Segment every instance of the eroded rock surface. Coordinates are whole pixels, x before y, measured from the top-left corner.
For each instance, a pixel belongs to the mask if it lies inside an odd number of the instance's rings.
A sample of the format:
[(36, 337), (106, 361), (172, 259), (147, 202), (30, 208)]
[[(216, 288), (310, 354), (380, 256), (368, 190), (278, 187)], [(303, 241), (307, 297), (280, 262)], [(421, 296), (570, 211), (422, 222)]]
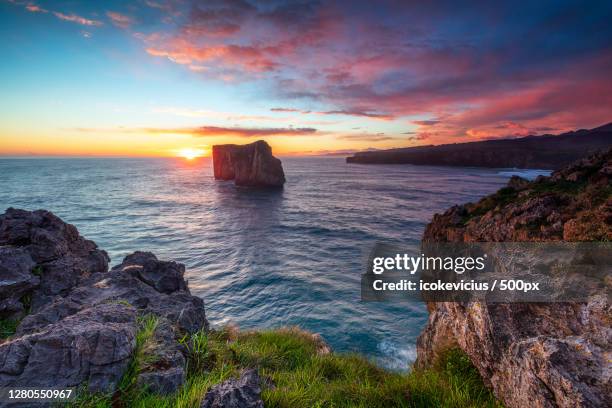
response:
[(212, 150), (213, 156), (214, 178), (222, 180), (234, 180), (236, 185), (245, 186), (268, 187), (281, 187), (285, 182), (284, 172), (282, 166), (281, 161), (273, 156), (271, 148), (266, 142), (261, 140), (247, 145), (215, 145)]
[(40, 275), (40, 282), (32, 293), (31, 302), (32, 311), (36, 311), (49, 302), (56, 296), (65, 294), (78, 284), (81, 279), (93, 273), (107, 271), (109, 259), (105, 251), (98, 249), (95, 243), (80, 236), (76, 228), (72, 225), (64, 222), (49, 211), (39, 210), (33, 212), (10, 208), (0, 216), (0, 246), (19, 247), (28, 254), (34, 262), (37, 268), (37, 275)]
[(91, 392), (112, 390), (125, 371), (135, 346), (136, 324), (136, 309), (115, 303), (90, 307), (56, 322), (45, 326), (42, 330), (18, 337), (0, 345), (0, 386), (5, 387), (40, 387), (55, 388), (70, 387), (87, 384)]
[(261, 399), (261, 380), (256, 369), (250, 369), (243, 372), (239, 378), (228, 380), (213, 387), (209, 390), (202, 401), (201, 408), (263, 408), (263, 402)]
[(6, 246), (0, 248), (0, 316), (7, 317), (18, 318), (22, 316), (25, 311), (24, 302), (22, 298), (40, 285), (40, 278), (32, 273), (35, 264), (30, 255), (24, 248), (19, 248)]
[[(203, 300), (191, 295), (184, 277), (185, 266), (175, 262), (158, 260), (152, 253), (139, 251), (125, 257), (122, 263), (108, 270), (108, 256), (92, 242), (81, 237), (76, 229), (47, 211), (29, 211), (10, 209), (0, 217), (0, 317), (14, 319), (23, 317), (14, 335), (0, 343), (0, 386), (40, 386), (69, 387), (87, 385), (90, 391), (114, 391), (134, 353), (136, 334), (140, 328), (139, 319), (154, 315), (158, 323), (147, 352), (155, 363), (142, 368), (137, 381), (154, 392), (165, 394), (175, 391), (185, 380), (185, 359), (177, 339), (184, 334), (208, 328)], [(35, 305), (31, 303), (36, 297), (40, 301)]]
[[(445, 303), (428, 303), (430, 313), (427, 327), (418, 339), (418, 365), (425, 366), (434, 362), (441, 351), (452, 346), (457, 346), (467, 353), (485, 380), (507, 407), (609, 407), (612, 391), (612, 368), (609, 361), (612, 350), (612, 312), (606, 296), (595, 296), (587, 303), (521, 304)], [(424, 240), (448, 242), (507, 241), (596, 241), (612, 239), (612, 204), (610, 179), (612, 164), (612, 150), (590, 156), (554, 173), (549, 177), (540, 177), (532, 183), (513, 178), (507, 187), (475, 204), (457, 205), (441, 215), (436, 215), (425, 231)]]

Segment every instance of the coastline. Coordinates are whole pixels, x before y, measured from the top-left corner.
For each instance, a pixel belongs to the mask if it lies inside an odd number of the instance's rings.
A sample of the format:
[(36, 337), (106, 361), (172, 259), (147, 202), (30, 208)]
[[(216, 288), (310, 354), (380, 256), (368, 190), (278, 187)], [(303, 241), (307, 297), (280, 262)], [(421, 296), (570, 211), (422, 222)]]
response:
[[(5, 384), (45, 384), (51, 378), (43, 367), (62, 367), (63, 375), (52, 377), (80, 389), (76, 406), (107, 405), (119, 399), (130, 405), (145, 402), (173, 406), (182, 401), (194, 405), (235, 393), (254, 396), (253, 406), (263, 403), (287, 407), (298, 395), (303, 404), (353, 397), (356, 404), (368, 401), (369, 406), (415, 406), (453, 402), (458, 405), (499, 405), (485, 387), (485, 383), (507, 407), (518, 407), (536, 396), (537, 406), (569, 406), (577, 401), (585, 406), (601, 405), (602, 377), (595, 374), (593, 384), (574, 383), (570, 397), (562, 398), (555, 394), (556, 380), (570, 367), (581, 367), (585, 364), (548, 360), (546, 374), (538, 373), (539, 382), (550, 381), (543, 390), (538, 383), (527, 383), (524, 389), (513, 380), (529, 377), (531, 353), (518, 358), (499, 358), (510, 346), (494, 338), (498, 330), (480, 329), (468, 334), (461, 327), (476, 327), (478, 322), (501, 323), (500, 315), (538, 313), (538, 318), (557, 323), (577, 321), (565, 308), (556, 305), (525, 309), (521, 304), (481, 307), (475, 305), (429, 304), (429, 323), (418, 342), (417, 367), (407, 375), (385, 371), (360, 356), (333, 352), (321, 337), (296, 328), (241, 332), (230, 327), (210, 331), (202, 299), (192, 296), (184, 278), (185, 265), (170, 261), (160, 261), (152, 253), (134, 252), (109, 271), (107, 254), (94, 243), (81, 237), (75, 227), (44, 211), (31, 212), (10, 209), (0, 217), (1, 262), (11, 264), (15, 283), (5, 288), (4, 311), (12, 313), (13, 330), (3, 321), (4, 333), (15, 330), (0, 346), (5, 356), (20, 350), (15, 361), (4, 359)], [(611, 231), (600, 218), (606, 216), (612, 151), (581, 161), (531, 183), (514, 176), (507, 187), (475, 203), (453, 207), (442, 215), (436, 215), (425, 230), (425, 240), (479, 240), (486, 239), (530, 241), (543, 236), (550, 240), (607, 240)], [(514, 219), (515, 214), (528, 215), (531, 208), (547, 220), (553, 212), (559, 217), (535, 228)], [(75, 344), (90, 345), (73, 350), (82, 361), (78, 368), (66, 362), (64, 354), (53, 352), (53, 347), (70, 348)], [(306, 393), (295, 375), (305, 369), (318, 386)], [(562, 332), (546, 332), (547, 342), (565, 342)], [(516, 376), (486, 375), (493, 370), (506, 370), (510, 365)], [(592, 342), (590, 326), (583, 328), (583, 342)], [(490, 315), (462, 324), (479, 310)], [(595, 318), (607, 310), (586, 305)], [(489, 219), (504, 224), (494, 228), (485, 227)], [(603, 230), (580, 226), (588, 222), (603, 226)], [(537, 325), (530, 328), (536, 339), (542, 338)], [(596, 352), (587, 365), (599, 367)], [(478, 339), (480, 332), (493, 333), (493, 338)], [(366, 383), (353, 376), (356, 372), (366, 376)], [(610, 347), (605, 341), (588, 347)], [(487, 233), (508, 234), (487, 239)], [(579, 212), (574, 202), (588, 205)], [(519, 214), (512, 208), (528, 205)], [(543, 200), (550, 206), (544, 209), (539, 203)], [(463, 387), (461, 392), (453, 391), (452, 387)], [(570, 364), (561, 370), (557, 364)]]

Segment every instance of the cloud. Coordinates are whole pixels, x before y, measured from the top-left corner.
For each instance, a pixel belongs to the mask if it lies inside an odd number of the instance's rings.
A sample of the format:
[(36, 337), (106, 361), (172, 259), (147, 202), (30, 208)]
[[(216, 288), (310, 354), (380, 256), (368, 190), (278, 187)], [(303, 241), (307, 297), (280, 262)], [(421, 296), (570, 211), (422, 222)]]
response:
[(275, 112), (291, 112), (307, 114), (312, 112), (310, 111), (303, 110), (292, 108), (271, 108), (270, 111)]
[(192, 2), (182, 9), (183, 18), (174, 29), (143, 40), (150, 56), (165, 58), (211, 78), (239, 81), (260, 81), (269, 86), (272, 96), (290, 101), (307, 100), (309, 105), (331, 107), (309, 111), (291, 108), (272, 108), (274, 112), (351, 116), (387, 120), (418, 116), (445, 119), (417, 120), (413, 124), (436, 129), (421, 136), (441, 141), (500, 135), (504, 130), (495, 127), (508, 122), (520, 124), (524, 129), (513, 129), (505, 134), (522, 133), (551, 126), (563, 130), (569, 127), (585, 127), (609, 120), (610, 113), (603, 108), (612, 105), (608, 76), (612, 68), (610, 43), (612, 3), (587, 9), (574, 2), (551, 8), (528, 4), (519, 15), (513, 2), (502, 2), (498, 5), (458, 10), (450, 5), (433, 6), (416, 2), (383, 3), (377, 10), (377, 18), (372, 18), (368, 3), (357, 0), (348, 7), (340, 2), (258, 3), (236, 0), (228, 2)]
[(377, 142), (384, 141), (393, 140), (397, 140), (397, 138), (390, 136), (388, 136), (383, 133), (378, 133), (374, 134), (368, 133), (364, 133), (360, 134), (356, 134), (340, 135), (335, 137), (340, 140), (361, 141)]
[[(72, 22), (82, 25), (87, 26), (100, 26), (104, 23), (96, 20), (90, 19), (77, 15), (73, 13), (67, 14), (57, 11), (47, 10), (34, 3), (26, 3), (24, 7), (28, 11), (34, 13), (52, 13), (56, 17), (61, 20)], [(18, 5), (24, 5), (23, 3), (15, 1), (9, 1), (12, 3)]]
[[(252, 82), (260, 100), (274, 101), (272, 112), (288, 114), (343, 116), (366, 120), (396, 121), (397, 126), (416, 125), (415, 140), (430, 140), (435, 143), (529, 134), (592, 126), (609, 121), (612, 102), (612, 48), (609, 40), (612, 36), (612, 2), (599, 2), (590, 8), (573, 1), (546, 8), (537, 2), (522, 5), (519, 14), (515, 2), (505, 1), (458, 9), (450, 3), (432, 5), (426, 2), (382, 2), (373, 16), (370, 1), (356, 0), (349, 5), (340, 1), (259, 2), (247, 0), (218, 1), (172, 0), (143, 0), (147, 7), (131, 9), (131, 17), (109, 10), (106, 15), (114, 25), (125, 28), (137, 20), (142, 31), (134, 34), (151, 60), (158, 59), (181, 65), (192, 75), (207, 81)], [(51, 13), (64, 20), (94, 27), (103, 23), (73, 14), (44, 9), (34, 3), (12, 1), (33, 13)], [(102, 15), (105, 10), (98, 10), (91, 16)], [(308, 106), (308, 110), (291, 107)]]
[(120, 127), (107, 129), (103, 128), (73, 128), (74, 131), (90, 133), (92, 132), (111, 133), (137, 133), (160, 134), (180, 134), (189, 135), (197, 137), (241, 137), (245, 138), (262, 137), (291, 136), (316, 136), (323, 133), (318, 132), (315, 128), (302, 127), (270, 128), (247, 127), (201, 126), (199, 127), (159, 128), (144, 127), (138, 128), (134, 128)]
[(408, 137), (407, 140), (412, 141), (421, 141), (426, 140), (435, 135), (429, 132), (421, 132), (414, 136)]
[(29, 11), (32, 12), (37, 13), (35, 12), (46, 13), (49, 11), (45, 9), (44, 9), (39, 6), (35, 4), (27, 4), (25, 8)]
[(170, 115), (182, 117), (197, 118), (203, 117), (217, 119), (222, 118), (229, 122), (242, 121), (250, 121), (254, 120), (259, 121), (272, 121), (276, 122), (283, 121), (290, 121), (290, 118), (281, 118), (272, 116), (258, 115), (239, 114), (228, 112), (218, 111), (203, 109), (196, 109), (181, 107), (156, 107), (152, 109), (153, 113), (169, 114)]
[(52, 12), (56, 17), (62, 20), (72, 22), (83, 25), (88, 26), (101, 26), (103, 23), (99, 21), (85, 18), (74, 14), (66, 14), (59, 12)]
[(319, 111), (304, 110), (292, 108), (272, 108), (271, 111), (276, 112), (284, 112), (293, 113), (310, 114), (312, 113), (322, 115), (341, 115), (362, 117), (369, 118), (387, 120), (391, 120), (393, 117), (390, 115), (382, 113), (373, 112), (365, 110), (341, 110)]
[(370, 112), (359, 110), (334, 110), (330, 111), (319, 112), (317, 113), (328, 115), (344, 115), (361, 117), (372, 118), (376, 119), (389, 120), (393, 119), (392, 115), (381, 113)]
[(133, 25), (134, 22), (132, 18), (126, 15), (118, 13), (119, 12), (108, 11), (106, 14), (114, 25), (124, 29), (126, 29)]
[(291, 127), (287, 128), (256, 128), (234, 127), (203, 126), (203, 127), (194, 128), (189, 130), (188, 133), (199, 136), (224, 136), (247, 137), (259, 137), (282, 136), (308, 136), (314, 135), (318, 131), (314, 128), (295, 128)]
[(411, 122), (413, 123), (420, 126), (432, 126), (437, 124), (441, 122), (438, 120), (417, 120)]

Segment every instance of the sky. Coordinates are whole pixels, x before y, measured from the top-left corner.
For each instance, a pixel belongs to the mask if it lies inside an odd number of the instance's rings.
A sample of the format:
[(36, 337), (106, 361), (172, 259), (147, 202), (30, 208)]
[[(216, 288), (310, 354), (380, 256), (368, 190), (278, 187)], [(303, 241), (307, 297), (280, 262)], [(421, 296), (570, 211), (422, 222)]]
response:
[(0, 25), (2, 60), (0, 69), (0, 155), (187, 156), (209, 154), (211, 145), (268, 140), (275, 154), (322, 154), (544, 134), (600, 126), (612, 120), (612, 1), (468, 2), (374, 1), (196, 1), (178, 0), (102, 1), (42, 1), (0, 0)]

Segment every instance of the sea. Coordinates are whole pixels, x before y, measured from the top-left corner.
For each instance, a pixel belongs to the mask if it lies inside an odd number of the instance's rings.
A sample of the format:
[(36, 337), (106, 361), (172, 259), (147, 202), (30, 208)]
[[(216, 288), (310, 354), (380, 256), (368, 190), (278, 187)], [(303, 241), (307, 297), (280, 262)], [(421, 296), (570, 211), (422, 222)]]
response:
[(365, 271), (365, 258), (377, 242), (417, 248), (426, 224), (433, 216), (456, 204), (475, 201), (500, 189), (514, 173), (530, 179), (550, 172), (538, 170), (491, 169), (400, 165), (370, 165), (348, 164), (340, 157), (283, 157), (282, 161), (287, 180), (283, 190), (260, 190), (235, 186), (232, 181), (214, 181), (211, 159), (147, 158), (20, 158), (0, 159), (0, 208), (47, 209), (78, 228), (81, 234), (109, 253), (112, 265), (120, 263), (123, 257), (136, 250), (151, 251), (161, 259), (184, 262), (191, 292), (204, 300), (208, 319), (213, 327), (233, 324), (243, 329), (270, 328), (296, 325), (322, 335), (336, 352), (360, 352), (382, 366), (395, 370), (407, 370), (416, 357), (416, 340), (428, 319), (424, 304), (368, 302), (360, 301), (360, 277)]

